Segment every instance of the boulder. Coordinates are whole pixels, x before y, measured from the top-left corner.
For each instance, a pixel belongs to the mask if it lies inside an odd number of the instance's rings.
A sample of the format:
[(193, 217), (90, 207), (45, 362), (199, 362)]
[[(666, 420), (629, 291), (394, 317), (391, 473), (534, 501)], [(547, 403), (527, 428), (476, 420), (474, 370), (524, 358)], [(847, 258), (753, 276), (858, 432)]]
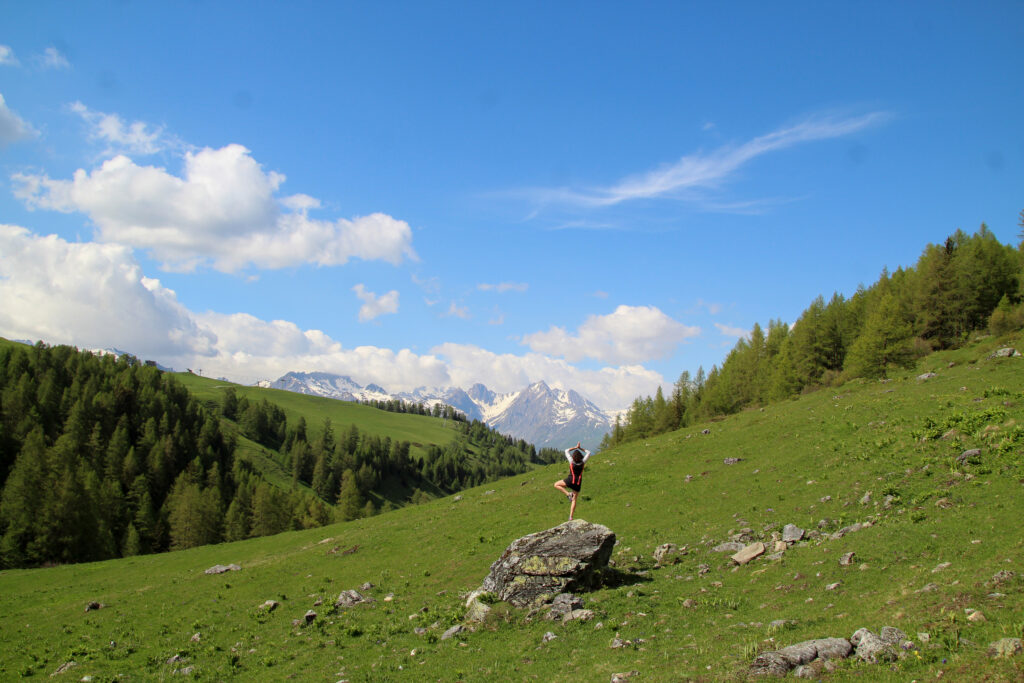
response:
[(335, 603), (336, 606), (341, 607), (351, 607), (360, 604), (374, 602), (373, 598), (365, 597), (356, 591), (354, 590), (347, 590), (341, 592)]
[(926, 380), (933, 378), (937, 376), (937, 374), (933, 372), (927, 372), (917, 376), (917, 379), (921, 381)]
[(731, 559), (739, 565), (743, 565), (748, 563), (757, 557), (765, 553), (766, 548), (763, 542), (757, 542), (744, 547), (743, 549), (731, 556)]
[(1012, 657), (1024, 651), (1024, 647), (1020, 638), (1003, 638), (998, 641), (992, 643), (989, 648), (989, 654), (993, 657)]
[(992, 353), (988, 358), (1004, 358), (1020, 356), (1023, 355), (1015, 349), (1011, 347), (1006, 347), (997, 350)]
[(808, 666), (813, 668), (799, 672), (802, 678), (810, 671), (822, 671), (824, 664), (813, 665), (815, 661), (824, 660), (842, 659), (849, 656), (852, 651), (851, 642), (841, 638), (825, 638), (801, 642), (775, 651), (761, 653), (753, 661), (748, 672), (752, 676), (784, 677), (791, 669)]
[(602, 570), (607, 567), (615, 542), (615, 534), (605, 526), (576, 518), (550, 529), (525, 536), (514, 541), (491, 566), (490, 571), (480, 587), (481, 591), (493, 593), (500, 599), (518, 607), (538, 606), (552, 601), (560, 594), (575, 590), (582, 590), (599, 585)]
[(237, 571), (241, 569), (241, 567), (235, 564), (230, 564), (228, 565), (216, 565), (205, 570), (204, 573), (210, 575), (221, 574), (230, 571)]
[(802, 539), (804, 535), (804, 530), (793, 524), (787, 524), (783, 529), (782, 540), (787, 543), (794, 543)]
[(657, 547), (653, 554), (653, 558), (659, 566), (669, 564), (673, 564), (679, 562), (682, 555), (685, 554), (685, 549), (681, 550), (676, 544), (670, 543), (666, 543)]
[(981, 449), (975, 448), (973, 449), (968, 449), (963, 452), (956, 458), (956, 462), (961, 465), (967, 463), (973, 459), (978, 458), (981, 454)]
[(854, 646), (857, 657), (862, 660), (871, 663), (894, 661), (897, 657), (896, 647), (885, 641), (878, 635), (865, 628), (861, 628), (852, 635), (849, 642)]

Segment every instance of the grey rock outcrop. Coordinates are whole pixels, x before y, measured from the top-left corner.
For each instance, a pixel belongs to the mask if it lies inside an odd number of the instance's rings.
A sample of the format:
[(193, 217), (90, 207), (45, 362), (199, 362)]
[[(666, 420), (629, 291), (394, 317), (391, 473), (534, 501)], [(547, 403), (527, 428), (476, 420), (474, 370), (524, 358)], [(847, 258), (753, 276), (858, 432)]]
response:
[(853, 649), (850, 642), (843, 638), (826, 638), (806, 641), (789, 646), (777, 651), (765, 652), (758, 655), (750, 666), (749, 673), (753, 676), (762, 676), (783, 677), (791, 670), (797, 667), (808, 665), (819, 659), (823, 660), (842, 659), (848, 657)]
[(989, 358), (1004, 358), (1021, 356), (1022, 354), (1014, 348), (1010, 347), (1006, 347), (997, 350), (990, 355)]
[(804, 530), (793, 524), (786, 524), (783, 529), (782, 540), (787, 543), (794, 543), (800, 540), (804, 537)]
[(336, 606), (343, 607), (351, 607), (360, 604), (374, 602), (373, 598), (366, 597), (354, 590), (347, 590), (341, 592), (335, 603)]
[(849, 642), (854, 646), (856, 656), (862, 660), (871, 663), (876, 663), (896, 660), (897, 652), (894, 645), (866, 628), (861, 628), (852, 635)]
[(601, 570), (607, 567), (615, 542), (615, 534), (605, 526), (576, 518), (550, 529), (525, 536), (514, 541), (492, 565), (479, 590), (494, 594), (500, 599), (518, 607), (535, 607), (552, 601), (561, 593), (590, 588), (600, 583)]

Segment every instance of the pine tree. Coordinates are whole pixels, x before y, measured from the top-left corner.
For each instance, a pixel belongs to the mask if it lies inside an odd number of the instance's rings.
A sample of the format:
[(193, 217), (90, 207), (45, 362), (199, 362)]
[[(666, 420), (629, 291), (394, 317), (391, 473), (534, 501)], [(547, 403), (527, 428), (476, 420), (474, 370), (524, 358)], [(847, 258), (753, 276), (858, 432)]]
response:
[(853, 344), (847, 357), (847, 370), (854, 376), (873, 378), (884, 378), (891, 367), (910, 367), (913, 363), (912, 332), (910, 326), (900, 318), (898, 304), (892, 294), (886, 294), (878, 303), (868, 316), (861, 334)]
[(363, 502), (356, 480), (356, 475), (350, 470), (346, 470), (343, 474), (337, 505), (340, 518), (344, 521), (356, 519), (360, 516)]

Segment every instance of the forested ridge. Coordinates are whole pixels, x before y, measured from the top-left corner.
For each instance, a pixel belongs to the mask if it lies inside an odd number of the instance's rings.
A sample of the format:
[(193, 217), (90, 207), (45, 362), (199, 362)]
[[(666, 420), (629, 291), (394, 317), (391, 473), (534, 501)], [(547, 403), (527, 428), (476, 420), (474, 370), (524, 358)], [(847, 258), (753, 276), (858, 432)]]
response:
[[(523, 471), (554, 456), (523, 441), (497, 434), (481, 423), (453, 422), (452, 441), (444, 446), (429, 445), (423, 458), (410, 457), (411, 443), (363, 432), (355, 424), (335, 429), (328, 419), (311, 435), (303, 416), (289, 424), (284, 410), (270, 402), (239, 397), (229, 387), (218, 402), (199, 402), (174, 376), (129, 356), (96, 355), (70, 347), (0, 343), (0, 566), (10, 567), (96, 560), (164, 551), (270, 534), (357, 518)], [(248, 461), (235, 457), (239, 439), (257, 442), (292, 474), (290, 488), (274, 485)]]
[[(860, 286), (849, 299), (836, 292), (828, 301), (818, 295), (791, 326), (780, 319), (769, 321), (766, 329), (756, 322), (748, 336), (740, 338), (721, 365), (706, 374), (702, 368), (694, 375), (683, 371), (667, 398), (659, 387), (654, 397), (638, 397), (602, 443), (602, 448), (674, 430), (695, 422), (723, 416), (857, 378), (884, 379), (892, 370), (912, 367), (922, 355), (962, 345), (972, 333), (985, 332), (998, 335), (1024, 327), (1024, 241), (1016, 248), (1001, 243), (984, 224), (972, 236), (958, 230), (940, 244), (928, 244), (914, 266), (883, 273), (871, 287)], [(1020, 212), (1020, 226), (1024, 230), (1024, 211)]]

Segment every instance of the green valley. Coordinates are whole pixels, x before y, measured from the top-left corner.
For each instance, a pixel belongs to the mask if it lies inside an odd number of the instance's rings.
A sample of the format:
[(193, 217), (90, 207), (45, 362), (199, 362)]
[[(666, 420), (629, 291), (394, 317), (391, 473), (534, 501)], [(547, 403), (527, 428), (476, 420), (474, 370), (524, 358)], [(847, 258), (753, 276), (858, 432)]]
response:
[[(464, 599), (511, 540), (564, 521), (567, 503), (550, 486), (564, 468), (548, 466), (448, 497), (341, 524), (158, 555), (0, 573), (2, 677), (54, 674), (74, 680), (153, 680), (184, 672), (198, 680), (608, 680), (614, 674), (636, 672), (637, 681), (742, 679), (756, 654), (812, 638), (848, 637), (859, 628), (899, 627), (915, 644), (902, 659), (878, 665), (844, 659), (828, 680), (1014, 680), (1022, 675), (1021, 658), (991, 658), (987, 648), (997, 640), (1024, 635), (1024, 546), (1015, 531), (1023, 509), (1024, 359), (993, 357), (995, 350), (1024, 341), (1011, 334), (928, 355), (913, 368), (876, 381), (862, 379), (603, 451), (592, 458), (577, 516), (609, 526), (617, 535), (614, 582), (582, 597), (594, 620), (561, 624), (533, 618), (499, 603), (481, 626), (443, 640), (441, 634), (464, 618)], [(733, 538), (772, 542), (788, 523), (808, 533), (773, 560), (764, 555), (740, 567), (714, 547)], [(656, 567), (651, 553), (666, 541), (687, 548), (678, 564)], [(368, 604), (335, 608), (338, 594), (353, 588), (374, 599)], [(204, 570), (232, 563), (239, 569), (211, 576)]]

